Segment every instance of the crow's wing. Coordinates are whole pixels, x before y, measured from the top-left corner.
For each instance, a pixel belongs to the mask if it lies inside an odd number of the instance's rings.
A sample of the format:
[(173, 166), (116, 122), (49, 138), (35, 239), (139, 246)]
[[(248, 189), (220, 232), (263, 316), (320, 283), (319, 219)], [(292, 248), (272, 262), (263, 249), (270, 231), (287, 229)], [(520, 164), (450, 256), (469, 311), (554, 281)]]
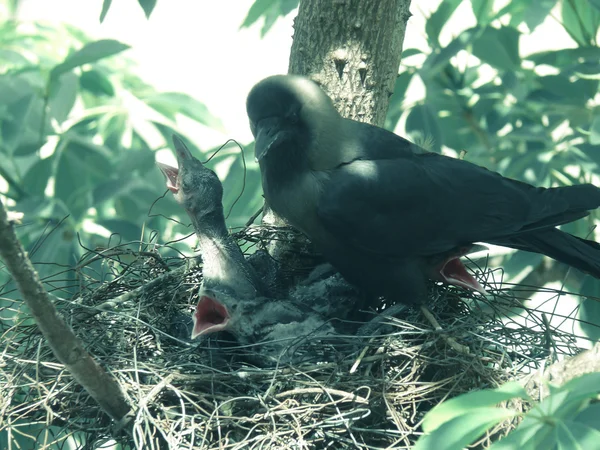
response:
[(317, 209), (318, 216), (326, 229), (349, 244), (371, 252), (390, 256), (433, 255), (470, 243), (498, 240), (539, 229), (549, 228), (585, 216), (587, 211), (600, 205), (600, 190), (590, 184), (551, 189), (539, 188), (509, 179), (474, 164), (433, 153), (406, 154), (396, 159), (357, 160), (330, 171), (328, 180), (324, 185)]

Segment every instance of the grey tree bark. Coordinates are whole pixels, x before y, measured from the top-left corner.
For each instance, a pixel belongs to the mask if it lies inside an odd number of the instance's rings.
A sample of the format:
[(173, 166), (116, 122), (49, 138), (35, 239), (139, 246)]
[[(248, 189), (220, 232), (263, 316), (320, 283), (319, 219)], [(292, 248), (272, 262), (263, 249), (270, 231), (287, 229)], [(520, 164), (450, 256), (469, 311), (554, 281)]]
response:
[[(383, 125), (399, 67), (407, 20), (410, 16), (410, 0), (301, 0), (294, 26), (295, 32), (290, 56), (289, 73), (307, 76), (320, 84), (332, 99), (339, 112), (345, 117), (378, 125)], [(295, 233), (287, 233), (283, 238), (272, 241), (268, 248), (269, 253), (280, 263), (280, 267), (294, 270), (300, 268), (310, 269), (313, 261), (307, 240)], [(286, 222), (275, 214), (265, 205), (263, 225), (279, 227), (285, 226)]]

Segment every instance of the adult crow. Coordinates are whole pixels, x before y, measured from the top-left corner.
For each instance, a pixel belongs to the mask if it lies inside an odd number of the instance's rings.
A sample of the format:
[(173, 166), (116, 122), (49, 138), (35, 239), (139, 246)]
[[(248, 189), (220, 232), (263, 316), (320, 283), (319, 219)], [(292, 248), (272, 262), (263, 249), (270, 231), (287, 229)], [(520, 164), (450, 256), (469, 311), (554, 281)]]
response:
[(267, 78), (252, 88), (247, 100), (247, 111), (255, 140), (255, 155), (260, 165), (265, 198), (272, 209), (304, 233), (347, 280), (372, 294), (381, 295), (405, 303), (421, 303), (426, 299), (428, 278), (482, 291), (481, 287), (458, 260), (470, 250), (474, 242), (485, 242), (544, 254), (600, 278), (600, 250), (597, 243), (577, 238), (554, 227), (583, 217), (600, 205), (600, 189), (590, 184), (553, 188), (539, 188), (505, 177), (469, 162), (426, 151), (397, 135), (378, 127), (342, 118), (335, 109), (331, 100), (316, 83), (300, 76), (280, 75)]

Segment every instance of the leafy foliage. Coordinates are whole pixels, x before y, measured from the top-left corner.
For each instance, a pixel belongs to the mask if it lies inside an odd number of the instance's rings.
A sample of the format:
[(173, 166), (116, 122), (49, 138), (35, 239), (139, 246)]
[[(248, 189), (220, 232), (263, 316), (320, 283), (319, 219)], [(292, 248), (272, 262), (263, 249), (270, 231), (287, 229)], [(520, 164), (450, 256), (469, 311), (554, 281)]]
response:
[[(494, 10), (494, 1), (472, 0), (472, 11), (477, 20), (476, 26), (460, 31), (453, 29), (454, 39), (444, 47), (440, 42), (440, 34), (450, 21), (455, 28), (458, 21), (448, 20), (460, 4), (460, 0), (444, 0), (428, 19), (426, 26), (427, 40), (430, 50), (409, 49), (404, 51), (400, 88), (392, 98), (386, 127), (393, 130), (406, 109), (406, 133), (415, 136), (433, 136), (436, 151), (450, 150), (457, 154), (466, 150), (466, 159), (499, 172), (506, 176), (542, 186), (556, 186), (591, 182), (600, 162), (597, 129), (598, 113), (597, 100), (600, 71), (600, 50), (596, 45), (599, 23), (598, 10), (594, 3), (581, 0), (561, 1), (562, 26), (577, 43), (577, 48), (563, 48), (524, 55), (520, 45), (525, 27), (532, 32), (544, 21), (557, 2), (553, 0), (544, 1), (514, 0), (498, 11)], [(409, 107), (404, 102), (406, 86), (416, 77), (426, 88), (423, 100)], [(566, 226), (565, 230), (581, 236), (588, 236), (592, 225), (591, 218)], [(528, 272), (540, 266), (542, 259), (528, 261)], [(510, 276), (523, 271), (523, 264), (516, 264)]]
[[(80, 244), (88, 248), (103, 248), (108, 244), (107, 235), (113, 234), (112, 240), (135, 241), (148, 236), (155, 229), (172, 231), (161, 236), (161, 241), (171, 239), (173, 230), (159, 214), (187, 219), (170, 195), (161, 198), (166, 189), (163, 177), (155, 166), (155, 150), (170, 144), (173, 132), (181, 134), (176, 125), (177, 116), (182, 115), (204, 126), (222, 130), (222, 124), (202, 103), (186, 94), (174, 92), (158, 92), (135, 75), (133, 65), (123, 56), (129, 46), (114, 40), (92, 41), (79, 30), (69, 27), (56, 28), (40, 24), (30, 24), (28, 31), (14, 20), (0, 23), (0, 95), (3, 100), (0, 106), (0, 176), (9, 185), (5, 195), (16, 203), (15, 209), (25, 213), (24, 226), (20, 228), (20, 234), (34, 262), (74, 265), (84, 250)], [(237, 203), (231, 225), (241, 225), (260, 206), (260, 184), (257, 171), (254, 167), (247, 170), (248, 189), (244, 194), (244, 201)], [(223, 183), (242, 189), (239, 180), (245, 179), (241, 164), (234, 163)], [(223, 161), (239, 158), (239, 147), (229, 146), (216, 159)], [(56, 266), (38, 265), (42, 278), (56, 272)], [(205, 158), (212, 152), (202, 152), (190, 142), (190, 147)], [(164, 136), (163, 142), (152, 141), (148, 136)], [(154, 2), (140, 2), (146, 4), (148, 15)], [(174, 244), (173, 249), (185, 248), (184, 244)], [(86, 226), (92, 221), (97, 227)]]
[[(592, 373), (576, 378), (557, 388), (550, 385), (551, 395), (535, 406), (526, 414), (516, 430), (492, 445), (490, 449), (513, 449), (596, 448), (600, 439), (599, 404), (594, 401), (600, 391), (600, 374)], [(422, 429), (427, 433), (415, 444), (414, 450), (440, 449), (460, 450), (472, 443), (488, 430), (502, 421), (519, 416), (519, 412), (511, 408), (494, 406), (499, 403), (518, 398), (529, 399), (526, 393), (519, 383), (512, 382), (495, 389), (477, 391), (461, 395), (438, 405), (425, 416)]]
[(263, 17), (264, 21), (261, 31), (261, 35), (264, 36), (272, 27), (278, 18), (285, 16), (295, 9), (298, 5), (299, 0), (256, 0), (252, 5), (247, 14), (240, 28), (245, 28), (249, 27), (258, 21)]
[[(157, 0), (137, 0), (144, 13), (147, 19), (149, 19), (156, 5)], [(112, 4), (112, 0), (103, 0), (103, 3), (99, 19), (102, 24)]]

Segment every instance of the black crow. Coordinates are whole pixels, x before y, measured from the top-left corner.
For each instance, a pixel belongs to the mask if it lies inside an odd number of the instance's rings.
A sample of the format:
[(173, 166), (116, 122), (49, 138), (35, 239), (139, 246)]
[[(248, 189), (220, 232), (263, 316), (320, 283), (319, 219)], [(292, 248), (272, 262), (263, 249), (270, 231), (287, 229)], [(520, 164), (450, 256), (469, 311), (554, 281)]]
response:
[(474, 242), (485, 242), (544, 254), (600, 278), (600, 250), (597, 243), (578, 238), (559, 230), (555, 227), (581, 218), (600, 205), (600, 189), (590, 184), (551, 188), (541, 188), (507, 178), (472, 163), (426, 151), (398, 135), (381, 128), (340, 117), (330, 99), (317, 84), (302, 76), (280, 75), (267, 78), (253, 87), (246, 101), (251, 130), (255, 137), (255, 155), (260, 165), (265, 199), (273, 210), (303, 232), (347, 280), (368, 292), (405, 303), (423, 303), (427, 295), (427, 278), (482, 291), (481, 285), (465, 270), (459, 258), (469, 252)]

